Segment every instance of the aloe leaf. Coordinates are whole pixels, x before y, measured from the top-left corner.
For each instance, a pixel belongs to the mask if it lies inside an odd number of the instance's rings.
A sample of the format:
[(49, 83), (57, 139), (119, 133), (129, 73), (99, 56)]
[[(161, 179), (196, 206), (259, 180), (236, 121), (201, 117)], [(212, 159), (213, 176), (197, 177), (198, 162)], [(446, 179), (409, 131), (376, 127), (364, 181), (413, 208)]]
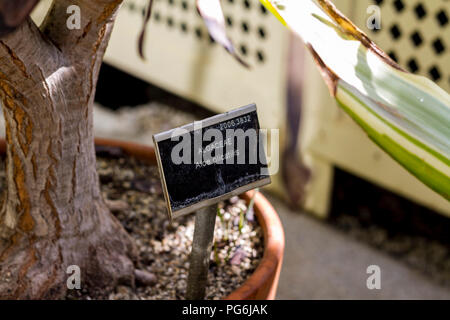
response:
[(210, 35), (215, 41), (221, 45), (240, 63), (248, 69), (249, 65), (239, 57), (232, 42), (229, 38), (226, 33), (226, 29), (224, 15), (221, 7), (220, 0), (196, 0), (197, 9), (200, 15), (203, 19)]
[(330, 91), (340, 105), (366, 132), (370, 138), (411, 173), (446, 199), (450, 201), (450, 95), (428, 79), (408, 73), (394, 62), (348, 19), (338, 11), (329, 0), (260, 0), (279, 20), (302, 38), (311, 52)]
[(148, 4), (143, 23), (143, 27), (142, 27), (138, 40), (138, 52), (141, 59), (145, 60), (144, 51), (144, 44), (147, 27), (149, 21), (151, 16), (153, 4), (153, 0), (149, 0)]

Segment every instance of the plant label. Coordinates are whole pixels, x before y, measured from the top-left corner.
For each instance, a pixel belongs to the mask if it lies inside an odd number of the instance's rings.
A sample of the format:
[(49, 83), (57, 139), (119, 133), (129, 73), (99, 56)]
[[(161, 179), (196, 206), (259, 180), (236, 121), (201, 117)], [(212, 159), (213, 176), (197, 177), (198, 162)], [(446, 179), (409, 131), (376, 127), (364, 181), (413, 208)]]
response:
[(153, 136), (158, 164), (170, 219), (184, 215), (255, 188), (269, 184), (270, 180), (264, 147), (265, 139), (259, 127), (256, 105), (252, 104), (238, 109), (221, 114), (174, 129), (157, 134)]

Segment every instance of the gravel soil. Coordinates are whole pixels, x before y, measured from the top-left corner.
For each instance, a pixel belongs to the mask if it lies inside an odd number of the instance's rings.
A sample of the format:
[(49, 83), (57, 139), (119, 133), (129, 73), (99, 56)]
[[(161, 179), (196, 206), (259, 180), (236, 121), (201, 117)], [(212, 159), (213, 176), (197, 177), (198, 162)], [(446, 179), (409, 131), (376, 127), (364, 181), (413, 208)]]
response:
[[(194, 227), (194, 215), (184, 216), (174, 221), (172, 226), (169, 222), (164, 198), (162, 192), (158, 170), (155, 166), (149, 166), (129, 157), (123, 157), (115, 151), (113, 157), (102, 150), (97, 162), (103, 196), (111, 210), (135, 240), (140, 254), (140, 269), (147, 271), (155, 276), (155, 283), (151, 285), (143, 285), (138, 283), (136, 287), (118, 286), (114, 292), (89, 292), (89, 288), (68, 295), (72, 299), (184, 299), (189, 260)], [(263, 256), (263, 233), (253, 213), (253, 208), (248, 208), (246, 202), (237, 196), (218, 205), (218, 212), (206, 294), (206, 299), (219, 299), (225, 297), (241, 285), (254, 272)]]
[[(122, 285), (118, 286), (111, 292), (99, 291), (94, 292), (88, 288), (68, 292), (67, 299), (100, 299), (111, 300), (184, 299), (194, 225), (194, 215), (183, 216), (170, 224), (161, 187), (158, 169), (154, 166), (150, 166), (132, 158), (123, 156), (118, 149), (106, 150), (103, 147), (97, 160), (97, 164), (103, 196), (109, 208), (135, 240), (139, 252), (140, 264), (137, 269), (146, 271), (148, 284), (144, 285), (138, 282), (134, 288)], [(263, 254), (263, 232), (257, 221), (252, 208), (248, 208), (245, 200), (235, 197), (227, 201), (219, 203), (215, 230), (213, 251), (211, 256), (206, 295), (206, 299), (220, 299), (226, 296), (243, 284), (246, 279), (252, 274), (261, 261)], [(5, 189), (4, 159), (0, 159), (0, 191)]]

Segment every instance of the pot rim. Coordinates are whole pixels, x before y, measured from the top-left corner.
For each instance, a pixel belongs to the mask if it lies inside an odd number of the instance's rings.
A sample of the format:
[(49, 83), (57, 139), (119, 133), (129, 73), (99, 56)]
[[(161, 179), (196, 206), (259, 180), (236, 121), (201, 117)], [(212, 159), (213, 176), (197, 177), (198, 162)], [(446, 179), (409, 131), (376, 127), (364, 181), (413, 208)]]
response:
[[(284, 252), (284, 233), (282, 225), (277, 213), (268, 200), (259, 192), (255, 196), (254, 203), (254, 207), (257, 218), (263, 230), (264, 240), (264, 254), (257, 268), (243, 284), (227, 296), (224, 300), (242, 300), (258, 298), (264, 296), (268, 299), (274, 299), (275, 295)], [(152, 165), (157, 165), (155, 151), (153, 147), (137, 143), (105, 138), (95, 138), (95, 144), (97, 145), (117, 147), (121, 148), (125, 154), (138, 158)], [(255, 190), (245, 192), (242, 196), (248, 201), (254, 196)], [(4, 139), (0, 139), (0, 153), (6, 153), (6, 143)], [(259, 292), (263, 289), (266, 292)]]

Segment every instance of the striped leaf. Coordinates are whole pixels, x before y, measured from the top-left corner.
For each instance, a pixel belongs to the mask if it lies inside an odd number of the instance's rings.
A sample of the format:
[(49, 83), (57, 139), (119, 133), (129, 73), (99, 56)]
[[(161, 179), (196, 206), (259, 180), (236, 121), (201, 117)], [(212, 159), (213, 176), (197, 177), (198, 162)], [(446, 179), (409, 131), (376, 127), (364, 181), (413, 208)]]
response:
[(428, 79), (408, 73), (394, 62), (348, 19), (340, 13), (329, 0), (260, 0), (280, 21), (303, 39), (313, 56), (331, 93), (340, 105), (366, 132), (370, 138), (405, 168), (424, 183), (450, 201), (450, 95)]

